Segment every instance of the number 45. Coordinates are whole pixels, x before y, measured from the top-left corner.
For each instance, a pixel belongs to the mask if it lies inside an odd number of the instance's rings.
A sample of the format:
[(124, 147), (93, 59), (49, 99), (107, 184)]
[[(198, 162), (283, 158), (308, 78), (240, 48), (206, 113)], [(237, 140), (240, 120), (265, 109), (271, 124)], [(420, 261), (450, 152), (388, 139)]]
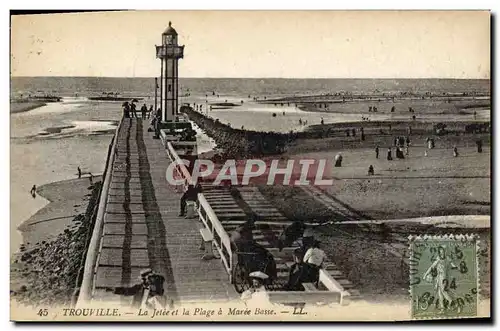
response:
[(37, 314), (39, 316), (47, 316), (48, 314), (48, 310), (46, 309), (40, 309)]

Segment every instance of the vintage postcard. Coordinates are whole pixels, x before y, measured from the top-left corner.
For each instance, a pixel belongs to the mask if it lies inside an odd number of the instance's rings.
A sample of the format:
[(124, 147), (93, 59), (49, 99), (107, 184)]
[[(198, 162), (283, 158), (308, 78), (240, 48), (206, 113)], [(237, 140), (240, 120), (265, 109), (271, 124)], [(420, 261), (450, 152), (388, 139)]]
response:
[(490, 11), (118, 11), (11, 15), (10, 145), (11, 149), (10, 296), (12, 321), (351, 321), (391, 321), (454, 320), (490, 318), (491, 278), (491, 146)]

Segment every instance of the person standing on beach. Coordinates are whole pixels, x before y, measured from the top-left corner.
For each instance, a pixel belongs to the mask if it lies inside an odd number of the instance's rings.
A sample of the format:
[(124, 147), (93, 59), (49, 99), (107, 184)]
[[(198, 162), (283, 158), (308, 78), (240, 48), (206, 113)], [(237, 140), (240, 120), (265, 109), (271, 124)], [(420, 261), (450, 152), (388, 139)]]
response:
[(89, 172), (89, 179), (91, 186), (93, 183), (93, 177), (92, 173)]
[(392, 152), (391, 148), (388, 148), (387, 155), (387, 160), (393, 160), (392, 156)]
[(458, 157), (458, 150), (456, 146), (454, 146), (453, 151), (453, 155), (454, 157)]
[(78, 177), (80, 180), (82, 173), (82, 172), (79, 166), (78, 167), (77, 169), (78, 173)]
[(379, 156), (379, 146), (377, 145), (375, 149), (376, 157), (378, 160)]
[(368, 175), (374, 175), (374, 169), (373, 165), (370, 165), (368, 169)]
[(36, 185), (33, 185), (33, 186), (30, 191), (30, 193), (34, 199), (36, 196)]
[(341, 154), (339, 152), (335, 157), (335, 167), (340, 167), (342, 166), (342, 162), (343, 158)]

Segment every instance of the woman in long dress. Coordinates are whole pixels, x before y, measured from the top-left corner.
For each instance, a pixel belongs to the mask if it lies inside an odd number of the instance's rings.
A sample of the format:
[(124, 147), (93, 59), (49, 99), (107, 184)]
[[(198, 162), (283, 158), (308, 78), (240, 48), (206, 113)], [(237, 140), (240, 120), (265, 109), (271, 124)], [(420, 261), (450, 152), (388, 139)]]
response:
[[(446, 299), (448, 302), (448, 306), (452, 302), (452, 298), (445, 283), (449, 281), (447, 277), (448, 276), (449, 268), (457, 268), (450, 260), (446, 258), (446, 252), (444, 247), (440, 246), (438, 249), (438, 255), (436, 259), (424, 274), (423, 279), (428, 282), (432, 282), (434, 279), (434, 288), (435, 294), (438, 301), (437, 308), (443, 311), (445, 307), (443, 303)], [(436, 276), (434, 278), (431, 272), (435, 268), (436, 272)]]

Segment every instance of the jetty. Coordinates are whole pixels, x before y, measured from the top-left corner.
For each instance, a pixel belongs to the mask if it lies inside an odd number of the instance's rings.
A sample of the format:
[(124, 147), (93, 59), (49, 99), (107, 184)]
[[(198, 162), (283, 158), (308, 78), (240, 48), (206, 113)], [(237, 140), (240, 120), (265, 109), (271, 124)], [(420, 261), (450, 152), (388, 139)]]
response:
[[(85, 270), (78, 303), (115, 302), (124, 305), (131, 305), (132, 297), (113, 294), (109, 289), (132, 286), (140, 281), (140, 271), (149, 267), (165, 277), (165, 297), (177, 304), (197, 302), (226, 302), (238, 299), (245, 280), (238, 278), (239, 266), (229, 238), (229, 232), (244, 222), (249, 212), (260, 215), (253, 238), (272, 253), (278, 268), (278, 280), (270, 290), (271, 301), (280, 303), (325, 301), (337, 304), (347, 304), (351, 298), (358, 298), (359, 294), (331, 260), (326, 263), (320, 274), (320, 286), (303, 292), (288, 292), (281, 289), (286, 282), (292, 261), (292, 253), (298, 243), (279, 251), (273, 244), (273, 240), (290, 222), (276, 209), (268, 203), (256, 187), (238, 187), (241, 198), (235, 199), (229, 188), (203, 183), (203, 193), (198, 194), (198, 204), (189, 206), (188, 217), (178, 217), (182, 187), (169, 185), (164, 172), (172, 162), (179, 162), (186, 150), (177, 138), (167, 135), (167, 130), (161, 130), (161, 139), (154, 139), (154, 133), (148, 131), (147, 121), (133, 118), (124, 118), (117, 129), (112, 145), (104, 180), (94, 231), (86, 260)], [(180, 163), (177, 169), (187, 184), (192, 183), (188, 169)]]
[[(267, 287), (270, 302), (280, 304), (346, 304), (360, 296), (331, 259), (321, 268), (318, 284), (301, 283), (302, 291), (284, 291), (293, 261), (293, 253), (301, 244), (296, 242), (279, 250), (276, 239), (291, 222), (266, 200), (257, 187), (247, 186), (228, 187), (204, 181), (195, 201), (188, 202), (186, 216), (179, 216), (181, 196), (185, 187), (195, 184), (191, 177), (191, 170), (181, 160), (197, 158), (197, 142), (189, 117), (183, 121), (184, 115), (193, 115), (189, 107), (178, 107), (178, 61), (183, 58), (184, 46), (178, 45), (176, 30), (170, 24), (162, 35), (162, 44), (156, 47), (156, 55), (161, 61), (160, 87), (159, 108), (155, 115), (153, 130), (149, 130), (149, 122), (138, 118), (129, 118), (126, 111), (117, 129), (109, 150), (95, 223), (86, 258), (77, 304), (114, 303), (131, 306), (134, 297), (115, 294), (117, 288), (129, 288), (137, 284), (142, 290), (141, 273), (146, 268), (164, 277), (162, 302), (179, 305), (196, 302), (214, 303), (238, 300), (241, 293), (250, 287), (249, 267), (242, 262), (241, 254), (252, 254), (247, 252), (240, 252), (230, 238), (231, 231), (257, 215), (253, 235), (254, 241), (269, 254), (276, 265), (276, 276)], [(172, 162), (180, 185), (173, 185), (167, 181), (166, 172)], [(264, 138), (274, 140), (280, 135), (270, 134)], [(259, 142), (264, 139), (258, 135), (252, 138)], [(148, 297), (147, 291), (143, 291), (143, 299)], [(230, 134), (232, 129), (221, 127)]]

